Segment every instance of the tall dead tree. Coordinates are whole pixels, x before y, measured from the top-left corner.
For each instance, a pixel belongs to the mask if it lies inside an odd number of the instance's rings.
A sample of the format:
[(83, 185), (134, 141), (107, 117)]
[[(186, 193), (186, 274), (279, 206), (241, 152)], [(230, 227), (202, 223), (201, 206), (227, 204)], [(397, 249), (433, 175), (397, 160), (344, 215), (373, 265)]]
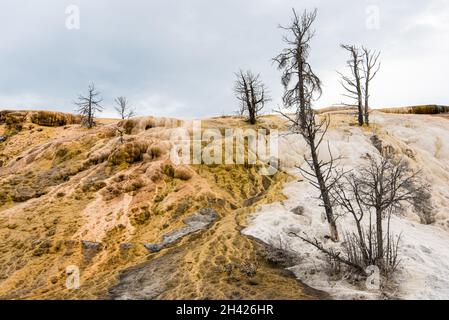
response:
[(369, 122), (369, 113), (370, 83), (374, 78), (377, 74), (380, 68), (380, 61), (379, 63), (380, 52), (372, 51), (362, 46), (363, 56), (363, 64), (362, 64), (364, 75), (365, 84), (364, 87), (364, 104), (365, 102), (364, 108), (365, 122), (368, 126)]
[(80, 94), (78, 98), (78, 102), (74, 102), (78, 107), (77, 111), (83, 118), (83, 123), (87, 128), (91, 128), (95, 125), (94, 117), (96, 112), (101, 112), (104, 108), (99, 104), (104, 100), (101, 98), (99, 98), (100, 94), (95, 88), (95, 85), (92, 83), (88, 88), (88, 95), (84, 96)]
[[(320, 191), (320, 198), (323, 204), (330, 229), (330, 237), (334, 242), (339, 240), (335, 217), (329, 195), (329, 191), (335, 181), (334, 173), (335, 161), (331, 154), (331, 160), (327, 162), (320, 160), (318, 149), (322, 143), (330, 123), (329, 119), (317, 122), (315, 113), (310, 105), (315, 96), (320, 96), (322, 92), (320, 79), (314, 73), (308, 61), (310, 48), (310, 42), (315, 33), (311, 28), (317, 16), (317, 10), (310, 12), (304, 11), (300, 18), (293, 9), (293, 18), (291, 27), (280, 27), (289, 32), (288, 36), (284, 36), (284, 41), (289, 45), (273, 60), (278, 64), (278, 68), (283, 71), (282, 80), (285, 90), (283, 98), (284, 107), (288, 109), (296, 105), (296, 111), (293, 117), (281, 111), (278, 111), (292, 123), (291, 131), (302, 135), (309, 147), (310, 158), (304, 157), (309, 169), (300, 168), (303, 175), (310, 183)], [(294, 84), (290, 85), (293, 80)]]
[[(305, 11), (300, 17), (293, 8), (293, 16), (291, 25), (286, 27), (278, 26), (287, 32), (283, 39), (287, 46), (282, 52), (273, 59), (277, 66), (282, 72), (281, 82), (284, 87), (283, 102), (284, 106), (288, 108), (295, 107), (299, 122), (303, 123), (306, 116), (306, 110), (312, 106), (310, 104), (313, 99), (315, 94), (321, 95), (321, 81), (314, 73), (308, 61), (310, 48), (310, 42), (313, 37), (315, 32), (311, 27), (316, 18), (317, 14), (316, 9), (311, 12)], [(305, 126), (304, 122), (301, 126)]]
[(340, 82), (346, 92), (343, 96), (356, 100), (358, 111), (358, 123), (361, 127), (364, 123), (363, 102), (362, 75), (361, 74), (362, 62), (362, 56), (358, 48), (353, 45), (346, 45), (342, 44), (341, 47), (342, 48), (350, 53), (350, 58), (347, 62), (347, 66), (351, 69), (351, 76), (347, 76), (339, 72), (342, 80)]
[(247, 112), (249, 117), (249, 122), (254, 125), (261, 110), (265, 107), (265, 103), (269, 102), (271, 98), (267, 95), (265, 86), (260, 79), (260, 75), (256, 75), (250, 71), (243, 72), (241, 69), (236, 75), (237, 79), (235, 83), (234, 90), (236, 97), (241, 103), (241, 108), (239, 112), (242, 115)]
[(122, 120), (124, 119), (128, 119), (136, 115), (135, 110), (130, 106), (128, 101), (126, 97), (121, 96), (116, 98), (115, 99), (116, 106), (114, 106), (114, 108), (120, 116)]

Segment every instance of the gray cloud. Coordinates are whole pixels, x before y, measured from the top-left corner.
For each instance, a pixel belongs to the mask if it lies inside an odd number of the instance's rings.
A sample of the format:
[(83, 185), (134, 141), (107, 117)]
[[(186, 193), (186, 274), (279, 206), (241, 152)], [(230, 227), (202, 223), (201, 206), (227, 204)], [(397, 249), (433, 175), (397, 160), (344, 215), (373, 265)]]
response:
[[(197, 0), (184, 1), (97, 0), (59, 0), (2, 0), (0, 15), (0, 108), (34, 108), (73, 111), (72, 100), (94, 80), (106, 100), (104, 116), (113, 116), (112, 105), (114, 96), (126, 95), (142, 113), (191, 118), (231, 113), (238, 108), (232, 93), (233, 73), (240, 68), (250, 68), (261, 75), (270, 88), (273, 99), (272, 108), (280, 104), (281, 88), (278, 72), (269, 60), (283, 48), (282, 33), (276, 25), (289, 23), (292, 6), (299, 10), (316, 7), (319, 11), (311, 57), (314, 68), (324, 81), (324, 94), (315, 106), (326, 106), (343, 101), (335, 70), (343, 71), (346, 55), (338, 46), (341, 42), (360, 44), (382, 50), (382, 70), (373, 87), (373, 103), (378, 106), (436, 103), (447, 104), (445, 85), (449, 62), (448, 22), (449, 4), (444, 0), (420, 1), (403, 0), (393, 1), (380, 0), (312, 1), (275, 0), (223, 1)], [(70, 3), (80, 7), (81, 30), (68, 30), (65, 26), (65, 9)], [(367, 9), (371, 6), (378, 6), (380, 17), (379, 30), (371, 30), (366, 27)]]

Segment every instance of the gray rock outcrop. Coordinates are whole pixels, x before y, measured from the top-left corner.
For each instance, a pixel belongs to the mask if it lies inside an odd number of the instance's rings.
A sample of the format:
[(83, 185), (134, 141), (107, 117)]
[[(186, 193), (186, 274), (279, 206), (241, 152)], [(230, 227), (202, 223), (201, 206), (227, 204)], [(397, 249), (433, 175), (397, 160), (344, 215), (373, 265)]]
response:
[(175, 230), (164, 235), (162, 243), (154, 244), (144, 244), (145, 248), (152, 253), (158, 252), (164, 248), (176, 242), (182, 238), (188, 235), (197, 231), (209, 228), (218, 218), (218, 213), (214, 209), (208, 208), (203, 208), (196, 213), (184, 219), (183, 221), (187, 226), (183, 228)]

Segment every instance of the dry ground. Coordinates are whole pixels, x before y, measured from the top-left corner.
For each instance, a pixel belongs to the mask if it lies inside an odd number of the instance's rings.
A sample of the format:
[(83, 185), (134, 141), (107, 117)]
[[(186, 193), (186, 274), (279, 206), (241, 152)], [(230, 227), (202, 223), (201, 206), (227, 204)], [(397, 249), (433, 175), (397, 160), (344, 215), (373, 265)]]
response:
[[(111, 288), (120, 284), (119, 275), (143, 265), (148, 275), (159, 264), (172, 268), (157, 268), (156, 278), (166, 280), (149, 296), (159, 299), (306, 299), (324, 297), (321, 293), (306, 288), (280, 266), (271, 264), (264, 258), (268, 249), (240, 233), (248, 215), (260, 204), (282, 199), (281, 186), (290, 177), (281, 172), (270, 178), (261, 177), (256, 166), (172, 166), (168, 159), (170, 131), (184, 124), (176, 119), (156, 119), (147, 117), (121, 122), (119, 126), (126, 129), (125, 144), (121, 145), (115, 128), (117, 120), (100, 120), (99, 126), (89, 131), (75, 124), (56, 127), (46, 127), (26, 122), (19, 131), (5, 124), (0, 125), (0, 135), (9, 134), (8, 140), (0, 144), (0, 272), (0, 297), (6, 299), (83, 299), (112, 298)], [(173, 246), (151, 255), (142, 244), (159, 242), (164, 234), (183, 226), (183, 218), (203, 207), (213, 207), (221, 216), (210, 229), (188, 236)], [(204, 120), (204, 127), (246, 127), (246, 123), (239, 117), (220, 118)], [(65, 285), (68, 265), (77, 265), (81, 271), (81, 286), (79, 290), (68, 290)], [(259, 126), (266, 128), (276, 128), (283, 125), (276, 117), (267, 116)], [(99, 247), (94, 249), (82, 245), (82, 241), (96, 242)], [(143, 284), (137, 281), (129, 290)]]

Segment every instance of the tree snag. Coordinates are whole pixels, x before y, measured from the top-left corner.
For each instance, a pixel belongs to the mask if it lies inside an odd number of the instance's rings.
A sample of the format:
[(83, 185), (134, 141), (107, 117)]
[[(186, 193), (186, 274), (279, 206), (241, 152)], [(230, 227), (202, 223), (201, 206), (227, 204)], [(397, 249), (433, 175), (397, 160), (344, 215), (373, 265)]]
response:
[(374, 78), (377, 74), (380, 68), (380, 63), (378, 60), (380, 56), (380, 52), (372, 51), (362, 46), (363, 56), (364, 60), (362, 66), (363, 68), (365, 84), (363, 89), (365, 104), (364, 106), (365, 124), (369, 125), (369, 101), (370, 95), (369, 91), (370, 87), (370, 83)]
[(77, 111), (83, 118), (83, 123), (88, 129), (92, 128), (95, 124), (94, 117), (96, 112), (101, 112), (104, 108), (99, 104), (104, 100), (101, 98), (99, 98), (100, 94), (95, 88), (95, 85), (92, 83), (88, 88), (88, 94), (86, 97), (80, 94), (78, 98), (78, 102), (74, 102), (78, 107)]
[(353, 45), (346, 45), (342, 44), (341, 47), (342, 48), (350, 53), (350, 58), (347, 62), (347, 66), (351, 69), (351, 76), (346, 76), (338, 72), (342, 80), (340, 82), (342, 86), (347, 93), (342, 95), (356, 101), (358, 110), (358, 123), (361, 127), (364, 123), (363, 102), (363, 97), (362, 80), (361, 73), (362, 57), (358, 49)]
[(237, 79), (235, 83), (234, 90), (236, 97), (241, 103), (241, 107), (239, 111), (240, 115), (244, 115), (247, 111), (249, 118), (249, 122), (254, 125), (257, 121), (257, 118), (259, 114), (264, 107), (266, 102), (270, 101), (270, 97), (267, 96), (266, 90), (265, 86), (260, 79), (260, 75), (256, 75), (249, 71), (243, 72), (241, 69), (236, 75)]
[(126, 97), (121, 96), (116, 98), (115, 99), (116, 106), (114, 106), (114, 108), (117, 112), (122, 120), (131, 118), (132, 117), (136, 115), (135, 110), (130, 106), (128, 101)]

